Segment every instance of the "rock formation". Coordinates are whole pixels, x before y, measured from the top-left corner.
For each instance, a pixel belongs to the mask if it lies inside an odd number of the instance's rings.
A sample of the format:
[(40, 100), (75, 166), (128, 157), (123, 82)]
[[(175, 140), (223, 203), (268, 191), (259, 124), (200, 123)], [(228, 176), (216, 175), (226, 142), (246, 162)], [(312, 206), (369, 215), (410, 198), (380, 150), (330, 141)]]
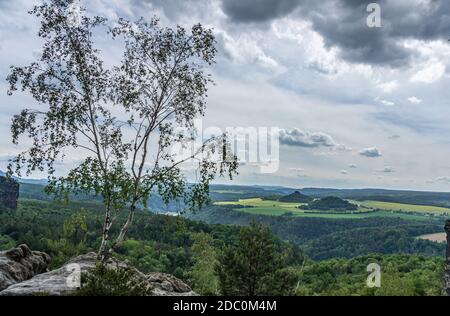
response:
[[(77, 277), (82, 273), (86, 272), (97, 264), (97, 258), (96, 253), (91, 252), (74, 258), (58, 269), (36, 275), (31, 278), (26, 278), (20, 282), (16, 282), (10, 283), (10, 286), (0, 292), (0, 296), (20, 296), (43, 295), (50, 295), (55, 296), (68, 295), (75, 290), (79, 284)], [(196, 295), (185, 283), (171, 275), (160, 273), (151, 273), (146, 275), (122, 261), (112, 258), (106, 264), (111, 268), (118, 267), (128, 267), (132, 269), (135, 276), (144, 282), (148, 282), (149, 287), (153, 289), (153, 295), (158, 296), (191, 296)], [(0, 274), (2, 269), (0, 265)]]
[(21, 245), (16, 248), (0, 252), (0, 290), (10, 287), (10, 286), (27, 280), (40, 273), (47, 271), (48, 264), (50, 263), (50, 257), (44, 253), (36, 251), (32, 251), (25, 245)]
[(146, 276), (147, 280), (152, 284), (153, 290), (154, 295), (161, 296), (189, 296), (196, 295), (191, 289), (190, 287), (183, 282), (177, 278), (171, 275), (163, 273), (155, 272), (156, 273), (151, 273)]
[(445, 268), (444, 279), (444, 289), (446, 293), (446, 294), (450, 296), (450, 220), (447, 220), (445, 227), (447, 241), (446, 256)]
[(0, 211), (6, 208), (6, 209), (15, 211), (17, 208), (17, 202), (19, 195), (19, 186), (18, 182), (12, 179), (0, 176)]

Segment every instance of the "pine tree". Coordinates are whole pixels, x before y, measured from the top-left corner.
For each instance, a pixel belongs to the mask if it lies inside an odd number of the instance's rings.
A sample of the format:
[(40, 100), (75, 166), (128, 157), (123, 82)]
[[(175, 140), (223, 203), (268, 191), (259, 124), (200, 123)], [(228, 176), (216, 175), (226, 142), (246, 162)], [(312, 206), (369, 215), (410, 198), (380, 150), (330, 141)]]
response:
[[(277, 254), (274, 237), (270, 229), (259, 224), (254, 221), (247, 227), (243, 227), (240, 232), (240, 236), (238, 244), (234, 246), (226, 246), (219, 258), (219, 262), (216, 267), (216, 272), (218, 276), (220, 289), (223, 295), (243, 295), (247, 296), (268, 295), (272, 294), (271, 287), (276, 277), (285, 266), (284, 261), (281, 256)], [(280, 289), (277, 285), (277, 293)]]

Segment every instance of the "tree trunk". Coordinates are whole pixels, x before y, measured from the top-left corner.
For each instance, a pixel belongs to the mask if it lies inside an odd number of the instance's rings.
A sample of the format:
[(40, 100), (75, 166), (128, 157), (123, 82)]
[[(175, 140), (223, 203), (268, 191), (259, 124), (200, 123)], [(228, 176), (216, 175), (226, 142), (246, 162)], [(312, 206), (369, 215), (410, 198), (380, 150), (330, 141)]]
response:
[(134, 201), (130, 207), (130, 210), (128, 216), (128, 217), (120, 232), (118, 236), (111, 247), (110, 248), (106, 257), (106, 259), (121, 245), (127, 232), (133, 221), (134, 215), (136, 208), (135, 202)]
[(101, 262), (105, 262), (107, 260), (108, 256), (107, 246), (109, 239), (109, 232), (112, 225), (111, 214), (110, 205), (108, 202), (105, 208), (105, 216), (104, 223), (103, 227), (102, 240), (98, 253), (98, 258)]

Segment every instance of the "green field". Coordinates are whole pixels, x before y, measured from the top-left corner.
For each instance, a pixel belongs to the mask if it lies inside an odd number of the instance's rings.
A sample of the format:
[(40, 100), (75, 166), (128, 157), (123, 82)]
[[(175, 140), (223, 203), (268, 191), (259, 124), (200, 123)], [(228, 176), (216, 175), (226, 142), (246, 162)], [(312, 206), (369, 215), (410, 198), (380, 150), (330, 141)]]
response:
[(441, 207), (424, 205), (419, 205), (396, 203), (392, 202), (372, 201), (362, 201), (364, 202), (359, 202), (362, 206), (373, 209), (388, 210), (392, 211), (413, 212), (417, 213), (438, 214), (450, 214), (450, 209)]
[(212, 193), (225, 194), (245, 194), (245, 192), (244, 191), (228, 190), (211, 190)]
[[(233, 210), (257, 215), (281, 216), (289, 213), (293, 216), (302, 217), (312, 217), (346, 219), (355, 219), (373, 217), (391, 217), (415, 220), (420, 220), (424, 218), (424, 213), (430, 213), (423, 210), (431, 210), (426, 207), (428, 206), (411, 205), (423, 211), (411, 211), (411, 214), (395, 212), (397, 210), (401, 210), (402, 212), (406, 212), (406, 208), (401, 209), (400, 206), (407, 204), (389, 203), (393, 209), (388, 209), (386, 204), (384, 209), (380, 207), (375, 207), (371, 208), (368, 203), (379, 203), (375, 201), (360, 202), (361, 206), (358, 210), (352, 213), (345, 213), (337, 214), (324, 211), (307, 211), (299, 209), (298, 207), (302, 203), (289, 203), (270, 200), (264, 200), (260, 198), (252, 198), (250, 199), (241, 199), (237, 201), (217, 202), (214, 204), (219, 205), (237, 205), (242, 206)], [(431, 206), (428, 208), (446, 210), (444, 209)], [(375, 208), (381, 209), (375, 211)]]

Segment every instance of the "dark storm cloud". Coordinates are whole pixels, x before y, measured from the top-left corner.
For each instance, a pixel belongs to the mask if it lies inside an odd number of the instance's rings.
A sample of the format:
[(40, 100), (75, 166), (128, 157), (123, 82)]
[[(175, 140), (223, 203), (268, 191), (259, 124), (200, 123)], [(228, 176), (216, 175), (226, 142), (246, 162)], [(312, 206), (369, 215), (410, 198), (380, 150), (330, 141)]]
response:
[[(317, 8), (317, 11), (308, 12), (306, 13), (312, 24), (314, 29), (324, 37), (327, 46), (336, 46), (340, 48), (340, 56), (347, 61), (360, 63), (380, 65), (385, 64), (395, 67), (408, 63), (411, 52), (397, 44), (397, 39), (390, 37), (389, 31), (384, 26), (380, 28), (368, 28), (366, 21), (367, 17), (366, 4), (360, 2), (353, 1), (354, 5), (349, 2), (344, 4), (339, 2), (333, 2), (334, 5)], [(382, 15), (382, 24), (387, 25), (388, 21), (384, 20)]]
[(229, 0), (222, 0), (222, 6), (223, 10), (232, 21), (239, 22), (265, 22), (286, 15), (290, 13), (301, 4), (302, 0)]
[(341, 57), (348, 61), (376, 65), (384, 65), (395, 67), (407, 65), (413, 55), (412, 51), (401, 46), (400, 42), (405, 39), (433, 40), (438, 39), (447, 39), (450, 34), (450, 1), (439, 0), (417, 4), (410, 1), (377, 1), (381, 9), (381, 28), (368, 28), (366, 21), (368, 16), (367, 7), (373, 0), (360, 1), (354, 0), (343, 0), (333, 1), (329, 0), (326, 5), (316, 6), (302, 9), (302, 14), (312, 22), (313, 28), (323, 36), (328, 46), (338, 46), (341, 50)]
[[(338, 47), (340, 51), (340, 57), (349, 62), (383, 66), (398, 67), (407, 66), (415, 56), (416, 52), (401, 45), (403, 39), (433, 40), (440, 39), (446, 41), (450, 36), (450, 0), (432, 0), (419, 2), (402, 0), (283, 0), (221, 0), (221, 7), (226, 16), (229, 24), (225, 27), (230, 31), (235, 23), (241, 31), (243, 26), (250, 28), (254, 27), (261, 28), (261, 23), (268, 22), (290, 15), (294, 19), (310, 22), (313, 29), (324, 37), (325, 44), (329, 47)], [(142, 12), (146, 4), (151, 3), (155, 8), (160, 8), (169, 19), (176, 21), (181, 17), (194, 16), (200, 20), (208, 15), (215, 8), (210, 1), (198, 0), (132, 0), (138, 12)], [(371, 28), (367, 26), (367, 4), (377, 2), (381, 8), (381, 28)]]
[[(411, 1), (378, 0), (325, 0), (321, 1), (309, 0), (222, 0), (222, 6), (223, 10), (231, 21), (242, 23), (263, 22), (282, 17), (295, 11), (295, 18), (311, 22), (313, 29), (322, 35), (328, 47), (340, 47), (340, 57), (350, 62), (396, 67), (407, 66), (414, 55), (413, 51), (402, 46), (401, 41), (405, 39), (417, 39), (421, 40), (448, 39), (450, 35), (450, 0), (432, 0), (428, 2), (415, 3)], [(377, 2), (381, 8), (381, 28), (371, 28), (367, 26), (367, 4)]]

